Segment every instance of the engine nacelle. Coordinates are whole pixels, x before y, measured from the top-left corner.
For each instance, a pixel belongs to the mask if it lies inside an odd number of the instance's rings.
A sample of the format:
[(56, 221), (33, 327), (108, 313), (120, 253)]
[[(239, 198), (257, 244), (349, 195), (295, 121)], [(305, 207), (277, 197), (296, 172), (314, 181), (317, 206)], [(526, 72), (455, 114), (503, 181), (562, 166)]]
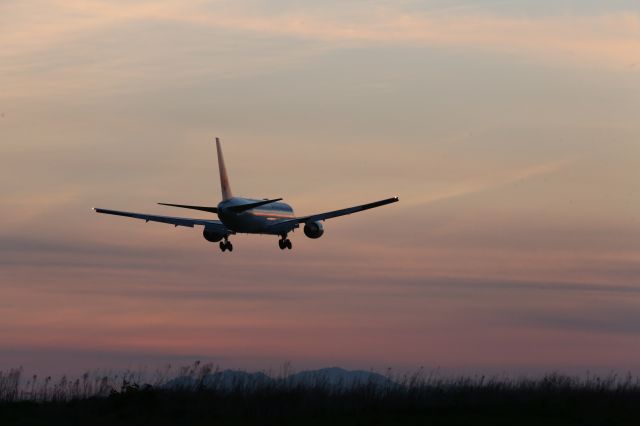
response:
[(322, 224), (318, 221), (314, 222), (307, 222), (304, 227), (304, 233), (308, 238), (315, 239), (319, 238), (323, 235), (324, 231)]
[(208, 241), (213, 242), (217, 242), (221, 240), (224, 236), (212, 230), (205, 227), (203, 231), (203, 237)]

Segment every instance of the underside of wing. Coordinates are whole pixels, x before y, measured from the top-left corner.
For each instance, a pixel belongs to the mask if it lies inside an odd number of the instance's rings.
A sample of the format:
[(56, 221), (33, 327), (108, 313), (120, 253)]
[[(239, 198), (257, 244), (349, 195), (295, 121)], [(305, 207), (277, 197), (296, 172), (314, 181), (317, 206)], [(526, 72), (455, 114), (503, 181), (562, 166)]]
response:
[(225, 227), (221, 222), (216, 220), (198, 219), (175, 217), (145, 214), (121, 211), (98, 208), (93, 209), (98, 213), (127, 217), (144, 220), (147, 222), (151, 221), (170, 224), (176, 226), (193, 227), (196, 225), (201, 225), (222, 235), (229, 235), (234, 233), (234, 232)]

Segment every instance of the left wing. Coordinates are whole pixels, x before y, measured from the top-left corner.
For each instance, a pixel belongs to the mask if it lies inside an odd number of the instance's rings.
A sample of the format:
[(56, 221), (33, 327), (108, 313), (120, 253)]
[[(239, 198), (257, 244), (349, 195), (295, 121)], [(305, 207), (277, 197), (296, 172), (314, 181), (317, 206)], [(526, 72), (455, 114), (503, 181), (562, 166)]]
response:
[(196, 225), (202, 225), (222, 235), (229, 235), (235, 233), (231, 230), (230, 230), (221, 222), (217, 220), (197, 219), (176, 217), (153, 215), (143, 214), (98, 208), (93, 209), (98, 213), (108, 214), (134, 218), (149, 221), (171, 224), (177, 227), (178, 226), (193, 227)]
[(282, 221), (275, 224), (271, 227), (271, 230), (279, 233), (281, 228), (284, 233), (288, 227), (289, 228), (296, 226), (300, 223), (313, 222), (351, 214), (354, 213), (370, 209), (399, 201), (398, 196), (370, 203), (333, 211), (300, 217), (293, 219)]
[(163, 203), (158, 203), (159, 205), (176, 207), (204, 211), (217, 214), (218, 210), (217, 207), (200, 206), (186, 205), (179, 204)]

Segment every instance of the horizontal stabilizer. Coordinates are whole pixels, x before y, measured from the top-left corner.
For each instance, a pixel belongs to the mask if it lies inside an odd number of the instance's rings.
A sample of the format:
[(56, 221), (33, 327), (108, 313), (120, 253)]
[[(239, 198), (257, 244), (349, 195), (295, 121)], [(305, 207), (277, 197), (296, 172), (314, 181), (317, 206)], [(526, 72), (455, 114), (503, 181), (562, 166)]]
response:
[(159, 205), (170, 206), (189, 209), (204, 211), (213, 213), (217, 213), (218, 211), (216, 207), (199, 206), (185, 205), (178, 204), (162, 203), (158, 203)]
[(282, 200), (282, 198), (277, 198), (279, 199), (275, 199), (267, 200), (251, 203), (239, 205), (228, 207), (228, 209), (236, 213), (241, 213), (248, 210), (268, 204), (276, 202)]

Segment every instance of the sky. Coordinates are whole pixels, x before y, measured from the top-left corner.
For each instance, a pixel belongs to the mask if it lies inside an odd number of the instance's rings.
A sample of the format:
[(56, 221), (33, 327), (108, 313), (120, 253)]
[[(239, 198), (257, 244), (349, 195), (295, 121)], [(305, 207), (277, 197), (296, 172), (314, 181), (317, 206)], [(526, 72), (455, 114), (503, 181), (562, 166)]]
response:
[[(18, 367), (53, 374), (206, 361), (228, 368), (276, 370), (289, 361), (296, 370), (337, 365), (347, 368), (411, 371), (420, 367), (454, 372), (520, 374), (551, 371), (640, 371), (640, 7), (636, 1), (535, 0), (263, 1), (141, 1), (4, 0), (0, 6), (0, 368)], [(281, 252), (274, 237), (234, 235), (234, 253), (224, 253), (202, 238), (201, 230), (93, 214), (92, 206), (156, 214), (208, 217), (206, 213), (160, 207), (156, 202), (217, 205), (220, 195), (213, 139), (220, 136), (234, 194), (252, 197), (283, 197), (301, 215), (336, 209), (398, 195), (401, 203), (325, 222), (325, 236), (314, 241), (295, 231), (292, 251)]]

